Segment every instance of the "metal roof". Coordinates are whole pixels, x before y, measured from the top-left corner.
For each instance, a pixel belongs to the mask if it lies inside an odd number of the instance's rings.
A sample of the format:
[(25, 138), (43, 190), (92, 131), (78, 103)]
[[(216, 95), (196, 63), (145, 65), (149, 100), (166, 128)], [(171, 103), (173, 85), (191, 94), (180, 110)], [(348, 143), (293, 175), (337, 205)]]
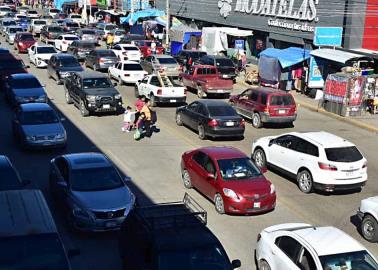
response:
[(354, 59), (362, 58), (367, 56), (359, 54), (347, 52), (339, 50), (329, 49), (330, 48), (325, 48), (323, 49), (317, 49), (310, 52), (312, 56), (318, 57), (330, 60), (336, 62), (344, 64), (348, 61)]

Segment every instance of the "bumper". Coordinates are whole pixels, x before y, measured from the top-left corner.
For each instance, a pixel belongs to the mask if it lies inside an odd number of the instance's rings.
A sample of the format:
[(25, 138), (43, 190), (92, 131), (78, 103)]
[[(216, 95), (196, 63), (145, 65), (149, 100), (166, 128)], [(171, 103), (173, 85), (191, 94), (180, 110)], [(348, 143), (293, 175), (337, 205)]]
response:
[(236, 78), (236, 74), (223, 74), (220, 76), (224, 79), (235, 79)]
[(167, 76), (172, 77), (179, 77), (179, 76), (181, 72), (182, 71), (169, 71), (165, 70), (164, 72)]
[(208, 128), (206, 131), (206, 135), (207, 135), (214, 138), (227, 137), (240, 137), (244, 136), (245, 127), (236, 127), (232, 128), (228, 127), (216, 127), (214, 128)]
[(232, 93), (232, 89), (205, 89), (204, 91), (209, 94), (230, 94)]
[(296, 114), (292, 116), (282, 116), (277, 117), (271, 116), (267, 114), (263, 113), (262, 115), (261, 113), (261, 118), (262, 122), (267, 123), (291, 123), (295, 121), (297, 117), (297, 115)]
[(31, 149), (37, 149), (56, 148), (63, 148), (65, 147), (67, 142), (66, 139), (61, 139), (63, 140), (55, 140), (37, 141), (25, 141), (25, 144), (26, 148)]
[(155, 101), (158, 103), (185, 103), (186, 101), (186, 96), (182, 97), (163, 97), (155, 96)]
[(126, 216), (110, 219), (92, 219), (79, 217), (75, 216), (73, 221), (73, 225), (75, 229), (80, 231), (95, 232), (99, 232), (112, 231), (119, 230), (126, 217)]
[(103, 63), (99, 64), (99, 69), (108, 69), (110, 67), (115, 65), (116, 63), (117, 62), (112, 62), (110, 63)]
[(247, 198), (242, 196), (239, 201), (227, 197), (223, 197), (225, 209), (225, 212), (231, 214), (253, 214), (262, 213), (270, 211), (274, 209), (276, 205), (276, 193), (272, 194), (267, 194), (262, 198), (258, 199), (254, 199), (253, 196)]
[(342, 191), (355, 190), (363, 187), (366, 185), (366, 181), (363, 182), (351, 184), (327, 184), (315, 183), (314, 181), (314, 188), (317, 190), (328, 192), (338, 191)]
[(47, 65), (47, 60), (36, 60), (36, 63), (35, 63), (37, 67), (42, 68), (43, 67), (47, 67), (48, 63)]
[(88, 111), (93, 112), (114, 112), (119, 111), (122, 107), (122, 101), (120, 100), (119, 102), (115, 101), (111, 103), (88, 103), (87, 106)]
[(81, 60), (84, 59), (85, 59), (88, 54), (89, 53), (83, 52), (78, 52), (76, 56), (77, 58)]

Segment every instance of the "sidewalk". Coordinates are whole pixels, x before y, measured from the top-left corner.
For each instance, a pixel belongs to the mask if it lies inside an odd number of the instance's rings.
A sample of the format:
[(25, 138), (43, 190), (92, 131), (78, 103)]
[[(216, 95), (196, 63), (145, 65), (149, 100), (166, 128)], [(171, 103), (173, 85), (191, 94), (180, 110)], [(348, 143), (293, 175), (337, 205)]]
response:
[[(323, 114), (328, 116), (350, 124), (360, 128), (362, 128), (371, 132), (378, 133), (378, 114), (373, 115), (369, 113), (364, 114), (360, 116), (344, 117), (338, 115), (324, 110), (323, 108), (318, 108), (318, 101), (308, 97), (295, 91), (291, 91), (291, 93), (295, 99), (296, 103), (300, 106), (312, 111)], [(250, 85), (244, 82), (244, 75), (237, 78), (237, 84), (244, 89), (256, 87), (257, 86)]]

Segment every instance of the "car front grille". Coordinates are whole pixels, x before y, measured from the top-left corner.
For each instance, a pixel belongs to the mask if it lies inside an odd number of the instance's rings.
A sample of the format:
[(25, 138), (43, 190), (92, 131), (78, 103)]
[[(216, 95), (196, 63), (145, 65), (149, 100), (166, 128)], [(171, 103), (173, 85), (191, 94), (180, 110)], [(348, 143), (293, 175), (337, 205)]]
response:
[(96, 99), (100, 101), (102, 103), (111, 103), (113, 101), (113, 97), (109, 96), (98, 96)]
[(125, 211), (125, 208), (123, 208), (118, 210), (112, 211), (95, 211), (93, 212), (98, 219), (109, 219), (118, 218), (123, 216)]
[(254, 202), (257, 201), (263, 200), (267, 198), (268, 194), (264, 194), (260, 195), (261, 194), (256, 194), (253, 196), (244, 196), (244, 197), (246, 200)]
[(36, 140), (38, 141), (43, 140), (51, 140), (55, 139), (55, 135), (50, 135), (46, 136), (36, 136)]

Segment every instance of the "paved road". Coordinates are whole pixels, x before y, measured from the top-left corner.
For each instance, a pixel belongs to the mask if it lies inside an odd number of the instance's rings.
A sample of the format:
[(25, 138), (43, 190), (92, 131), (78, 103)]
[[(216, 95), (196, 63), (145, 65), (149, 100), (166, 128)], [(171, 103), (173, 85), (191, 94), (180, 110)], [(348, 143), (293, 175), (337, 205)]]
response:
[[(299, 117), (294, 128), (266, 128), (258, 130), (247, 124), (245, 139), (241, 141), (200, 141), (196, 134), (184, 127), (177, 127), (174, 120), (175, 109), (171, 107), (157, 108), (160, 132), (154, 134), (151, 138), (136, 142), (130, 134), (120, 132), (122, 116), (94, 116), (82, 119), (78, 110), (72, 105), (67, 105), (64, 100), (63, 86), (57, 86), (54, 81), (48, 79), (46, 70), (31, 67), (30, 72), (34, 74), (45, 84), (51, 102), (66, 119), (64, 123), (68, 134), (68, 146), (65, 152), (102, 151), (108, 155), (123, 173), (133, 177), (132, 188), (143, 202), (163, 202), (180, 200), (186, 191), (181, 183), (179, 164), (182, 152), (201, 146), (216, 145), (232, 145), (250, 154), (252, 141), (259, 137), (293, 131), (310, 131), (325, 130), (343, 137), (357, 144), (369, 161), (368, 170), (370, 177), (367, 186), (361, 193), (333, 195), (329, 196), (318, 194), (303, 195), (294, 183), (278, 174), (269, 172), (265, 175), (276, 185), (278, 197), (276, 210), (267, 214), (255, 216), (223, 216), (216, 214), (213, 204), (193, 190), (188, 191), (208, 212), (208, 225), (219, 238), (225, 247), (231, 259), (242, 259), (242, 269), (254, 269), (253, 256), (257, 234), (264, 228), (274, 224), (286, 222), (306, 222), (322, 225), (334, 225), (348, 233), (366, 245), (378, 258), (378, 245), (368, 243), (361, 238), (351, 220), (362, 198), (377, 194), (378, 188), (375, 177), (378, 173), (376, 135), (330, 118), (299, 108)], [(42, 152), (21, 152), (12, 137), (10, 125), (12, 113), (9, 107), (5, 103), (1, 92), (0, 103), (0, 152), (8, 155), (19, 170), (23, 179), (31, 179), (34, 186), (43, 190), (48, 199), (66, 245), (80, 248), (81, 255), (72, 259), (73, 269), (120, 269), (120, 262), (117, 249), (117, 234), (72, 234), (65, 231), (64, 221), (51, 200), (47, 190), (49, 160), (60, 153), (56, 151)], [(135, 100), (132, 86), (117, 86), (124, 98), (125, 105), (133, 104)], [(196, 100), (196, 95), (189, 94), (188, 101)], [(20, 56), (28, 63), (26, 55)], [(235, 91), (242, 90), (236, 86)], [(2, 46), (6, 46), (3, 39)]]

